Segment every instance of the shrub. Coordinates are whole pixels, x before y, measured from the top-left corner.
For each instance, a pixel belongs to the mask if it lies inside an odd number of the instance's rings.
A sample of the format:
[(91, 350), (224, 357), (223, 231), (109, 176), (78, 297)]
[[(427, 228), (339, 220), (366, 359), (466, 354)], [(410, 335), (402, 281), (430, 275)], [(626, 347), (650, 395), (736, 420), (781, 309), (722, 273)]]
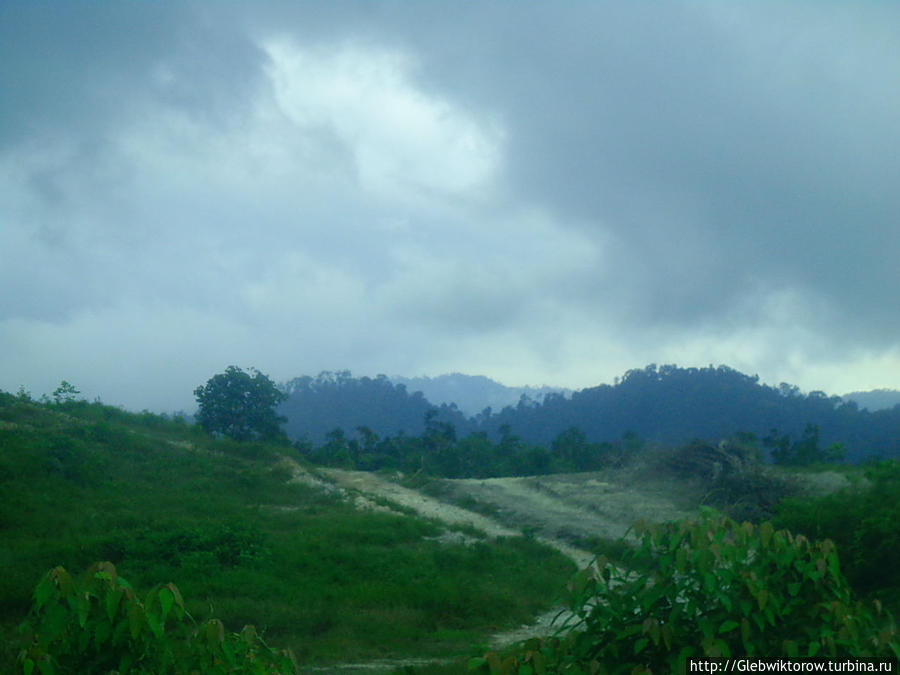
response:
[[(748, 523), (739, 524), (708, 509), (698, 522), (684, 521), (635, 528), (642, 543), (624, 556), (629, 569), (624, 571), (601, 559), (575, 576), (569, 586), (569, 605), (572, 615), (560, 637), (530, 641), (513, 654), (491, 654), (470, 661), (470, 670), (494, 673), (528, 673), (532, 672), (599, 673), (683, 672), (687, 657), (729, 657), (733, 656), (782, 657), (824, 656), (829, 657), (900, 656), (900, 641), (889, 617), (875, 617), (867, 608), (852, 600), (832, 541), (812, 542), (766, 523), (758, 527)], [(875, 602), (876, 615), (883, 610)]]
[(84, 675), (113, 672), (161, 675), (188, 673), (227, 673), (253, 675), (275, 675), (297, 672), (291, 654), (268, 648), (252, 626), (247, 626), (239, 633), (227, 633), (219, 619), (211, 619), (198, 626), (187, 612), (178, 588), (171, 583), (153, 588), (141, 601), (126, 580), (119, 576), (111, 562), (94, 564), (83, 578), (73, 578), (63, 567), (57, 567), (46, 574), (35, 590), (32, 610), (20, 629), (25, 643), (18, 656), (19, 672), (28, 675), (36, 671), (42, 675), (63, 674)]
[(865, 471), (869, 487), (843, 491), (822, 497), (787, 500), (780, 506), (775, 520), (780, 526), (815, 537), (827, 537), (836, 542), (849, 583), (862, 594), (893, 588), (895, 596), (900, 586), (900, 463), (895, 459), (874, 464)]

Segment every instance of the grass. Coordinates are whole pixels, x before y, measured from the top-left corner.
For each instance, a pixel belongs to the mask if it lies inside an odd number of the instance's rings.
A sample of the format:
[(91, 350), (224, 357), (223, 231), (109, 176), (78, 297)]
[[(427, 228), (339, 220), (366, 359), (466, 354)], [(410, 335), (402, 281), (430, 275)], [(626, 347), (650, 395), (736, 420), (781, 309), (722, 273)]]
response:
[(290, 482), (290, 473), (277, 465), (281, 453), (293, 453), (290, 448), (210, 439), (194, 427), (147, 413), (133, 414), (96, 403), (39, 404), (0, 392), (0, 489), (4, 495), (0, 526), (0, 664), (12, 664), (16, 649), (15, 627), (28, 614), (33, 586), (48, 569), (59, 564), (76, 573), (98, 560), (110, 560), (139, 591), (171, 580), (178, 585), (194, 618), (220, 617), (231, 631), (249, 622), (264, 630), (269, 644), (292, 648), (303, 665), (410, 656), (443, 658), (463, 655), (492, 632), (519, 625), (552, 604), (573, 568), (565, 558), (539, 543), (519, 538), (483, 540), (467, 545), (436, 542), (443, 526), (408, 515), (358, 511), (333, 493)]

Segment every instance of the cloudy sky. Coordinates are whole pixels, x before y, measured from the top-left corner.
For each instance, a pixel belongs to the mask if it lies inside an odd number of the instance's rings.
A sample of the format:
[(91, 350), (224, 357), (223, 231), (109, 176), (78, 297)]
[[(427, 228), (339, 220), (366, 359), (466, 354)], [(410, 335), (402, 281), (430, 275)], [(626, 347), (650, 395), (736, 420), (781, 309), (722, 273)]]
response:
[(256, 367), (277, 381), (347, 368), (357, 375), (484, 374), (510, 385), (593, 386), (651, 362), (698, 366), (726, 364), (774, 384), (784, 381), (830, 393), (900, 385), (900, 10), (896, 3), (580, 2), (360, 2), (149, 3), (0, 2), (0, 389), (49, 393), (65, 378), (89, 397), (135, 409), (194, 409), (192, 389), (230, 364)]

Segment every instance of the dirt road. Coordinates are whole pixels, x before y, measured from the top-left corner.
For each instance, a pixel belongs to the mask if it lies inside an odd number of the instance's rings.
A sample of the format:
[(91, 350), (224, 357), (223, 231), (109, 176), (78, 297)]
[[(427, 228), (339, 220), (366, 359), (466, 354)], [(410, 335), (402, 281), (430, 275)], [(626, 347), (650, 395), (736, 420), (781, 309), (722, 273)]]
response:
[[(594, 555), (583, 547), (593, 539), (618, 539), (637, 521), (659, 522), (697, 516), (699, 495), (696, 485), (637, 466), (588, 473), (482, 479), (433, 480), (427, 494), (404, 486), (386, 476), (366, 472), (335, 469), (318, 469), (311, 474), (292, 461), (296, 481), (317, 483), (330, 490), (340, 490), (360, 508), (389, 509), (393, 505), (412, 510), (423, 517), (437, 519), (450, 525), (470, 525), (490, 536), (521, 536), (526, 533), (562, 552), (582, 568), (590, 564)], [(491, 645), (496, 648), (535, 635), (552, 633), (552, 620), (560, 612), (556, 608), (536, 618), (533, 624), (492, 636)], [(339, 672), (369, 670), (377, 664), (345, 664)], [(395, 667), (404, 663), (391, 662)]]
[[(443, 480), (439, 481), (444, 498), (437, 498), (403, 486), (379, 474), (328, 468), (319, 471), (341, 488), (369, 500), (372, 508), (377, 506), (373, 499), (385, 500), (413, 510), (420, 515), (454, 525), (470, 525), (490, 536), (521, 536), (526, 532), (572, 559), (579, 568), (589, 565), (595, 554), (573, 544), (581, 540), (597, 537), (608, 539), (620, 538), (638, 520), (657, 522), (690, 516), (696, 512), (672, 496), (678, 493), (678, 486), (659, 481), (649, 481), (628, 470), (612, 470), (601, 472), (508, 478)], [(489, 517), (456, 504), (482, 504), (482, 509), (494, 513)]]
[(532, 477), (454, 480), (445, 482), (454, 494), (495, 505), (498, 509), (497, 518), (510, 527), (527, 528), (546, 538), (565, 542), (579, 538), (599, 537), (613, 539), (622, 537), (637, 520), (657, 522), (690, 516), (694, 511), (671, 496), (678, 493), (678, 486), (662, 481), (650, 481), (626, 470), (609, 470), (602, 472), (548, 475)]

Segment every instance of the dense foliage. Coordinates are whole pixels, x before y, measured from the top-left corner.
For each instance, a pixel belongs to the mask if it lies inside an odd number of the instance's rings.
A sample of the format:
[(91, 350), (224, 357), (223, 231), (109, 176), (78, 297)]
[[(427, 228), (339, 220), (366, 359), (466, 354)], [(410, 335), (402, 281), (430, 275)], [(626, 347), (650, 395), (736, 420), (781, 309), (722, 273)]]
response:
[(701, 520), (636, 526), (641, 545), (624, 554), (624, 567), (618, 567), (601, 558), (596, 565), (581, 571), (570, 584), (569, 605), (572, 615), (560, 637), (527, 642), (520, 650), (505, 654), (491, 654), (470, 661), (470, 670), (493, 673), (685, 673), (685, 660), (692, 656), (721, 657), (743, 656), (782, 657), (900, 657), (900, 635), (877, 603), (870, 608), (855, 601), (840, 569), (837, 552), (832, 541), (816, 542), (764, 525), (741, 524), (707, 511)]
[(439, 420), (438, 412), (433, 409), (425, 414), (425, 431), (419, 436), (400, 435), (381, 438), (369, 427), (359, 427), (351, 438), (338, 428), (327, 435), (325, 442), (318, 446), (302, 443), (295, 444), (306, 458), (317, 464), (367, 470), (393, 469), (408, 473), (422, 473), (449, 478), (481, 478), (595, 470), (617, 464), (640, 447), (641, 442), (631, 433), (614, 443), (590, 443), (583, 432), (574, 428), (564, 430), (548, 448), (529, 444), (510, 432), (508, 427), (501, 428), (499, 441), (493, 442), (484, 432), (475, 432), (463, 438), (457, 438), (455, 426)]
[(94, 564), (83, 577), (72, 577), (61, 565), (49, 571), (36, 587), (32, 609), (20, 628), (24, 645), (18, 656), (19, 672), (28, 675), (32, 673), (68, 675), (114, 672), (154, 675), (208, 674), (213, 675), (288, 675), (296, 672), (296, 665), (290, 653), (269, 648), (250, 624), (238, 633), (228, 633), (220, 620), (214, 618), (198, 625), (187, 611), (180, 592), (173, 583), (153, 588), (141, 599), (110, 562)]
[(844, 458), (847, 451), (842, 443), (834, 443), (825, 448), (821, 447), (819, 440), (820, 432), (816, 425), (808, 424), (803, 435), (799, 440), (793, 441), (789, 435), (781, 435), (775, 429), (763, 439), (765, 447), (769, 449), (773, 463), (789, 466), (808, 466), (813, 464), (841, 462)]
[[(393, 384), (386, 376), (353, 378), (349, 371), (319, 373), (317, 377), (301, 377), (290, 381), (282, 387), (287, 396), (286, 401), (279, 406), (279, 412), (286, 417), (285, 431), (291, 439), (319, 444), (327, 440), (327, 435), (335, 429), (350, 431), (363, 426), (380, 436), (392, 436), (400, 433), (418, 435), (424, 431), (424, 415), (435, 407), (419, 392), (410, 394), (402, 384)], [(466, 422), (462, 414), (445, 406), (441, 411), (441, 419), (461, 429)]]
[(210, 378), (205, 385), (197, 387), (194, 392), (199, 406), (197, 421), (208, 433), (224, 435), (238, 441), (257, 440), (274, 441), (283, 437), (280, 426), (286, 419), (277, 415), (275, 409), (286, 397), (267, 376), (253, 369), (248, 373), (235, 366), (229, 366), (225, 371)]
[(851, 488), (827, 496), (787, 500), (780, 505), (775, 521), (778, 525), (815, 538), (829, 538), (835, 542), (840, 553), (843, 570), (852, 585), (861, 592), (889, 598), (895, 602), (900, 601), (900, 462), (894, 460), (871, 465), (865, 472), (865, 480)]

